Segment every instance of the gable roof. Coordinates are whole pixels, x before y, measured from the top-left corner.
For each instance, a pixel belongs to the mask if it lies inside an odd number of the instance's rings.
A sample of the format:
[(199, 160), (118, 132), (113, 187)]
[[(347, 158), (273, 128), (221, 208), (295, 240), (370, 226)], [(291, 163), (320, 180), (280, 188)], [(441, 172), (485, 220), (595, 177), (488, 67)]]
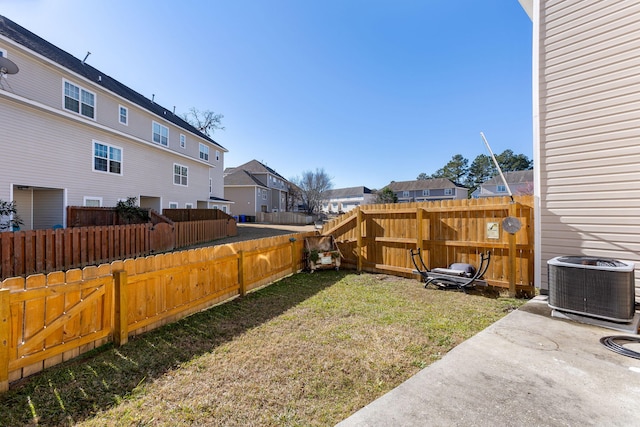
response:
[(465, 189), (467, 188), (457, 185), (450, 180), (445, 178), (432, 178), (424, 180), (402, 181), (400, 182), (393, 181), (386, 186), (393, 191), (407, 191), (431, 189), (458, 188)]
[(366, 194), (371, 194), (371, 190), (369, 188), (362, 186), (353, 187), (337, 189), (333, 189), (327, 190), (322, 193), (322, 198), (325, 199), (339, 198), (354, 197), (360, 197)]
[(264, 164), (254, 159), (246, 163), (239, 166), (233, 168), (229, 168), (229, 171), (240, 169), (248, 171), (252, 173), (259, 173), (257, 174), (269, 173), (280, 178), (288, 183), (288, 180), (280, 175), (275, 170)]
[(4, 16), (0, 15), (0, 34), (32, 51), (85, 78), (95, 84), (145, 109), (183, 129), (192, 133), (227, 151), (224, 147), (203, 133), (183, 119), (171, 111), (152, 101), (130, 88), (70, 54), (22, 27)]
[(258, 186), (264, 188), (268, 188), (256, 178), (248, 171), (240, 169), (241, 170), (236, 170), (224, 176), (224, 186)]
[[(508, 184), (517, 184), (524, 183), (533, 182), (533, 170), (525, 170), (523, 171), (516, 171), (504, 172), (504, 177)], [(499, 185), (503, 184), (502, 178), (497, 174), (480, 185)]]

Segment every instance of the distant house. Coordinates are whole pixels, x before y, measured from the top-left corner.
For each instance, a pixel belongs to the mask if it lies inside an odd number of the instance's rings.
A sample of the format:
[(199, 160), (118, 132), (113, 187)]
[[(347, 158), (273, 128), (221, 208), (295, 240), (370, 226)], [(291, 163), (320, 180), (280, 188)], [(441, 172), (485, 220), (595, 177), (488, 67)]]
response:
[(160, 211), (165, 208), (207, 208), (230, 205), (223, 198), (223, 168), (226, 149), (172, 112), (97, 69), (52, 44), (8, 19), (0, 15), (0, 56), (13, 62), (19, 68), (18, 73), (0, 76), (0, 122), (2, 126), (2, 150), (0, 156), (0, 200), (15, 200), (24, 229), (43, 229), (66, 224), (66, 206), (115, 206), (119, 200), (136, 197), (140, 206)]
[(322, 194), (321, 211), (325, 213), (332, 213), (347, 212), (361, 205), (370, 204), (375, 203), (376, 195), (369, 188), (362, 186), (357, 187), (353, 187), (327, 190)]
[(386, 186), (396, 194), (399, 203), (430, 201), (457, 199), (466, 199), (468, 192), (467, 188), (460, 186), (445, 178), (432, 178), (432, 179), (408, 181), (397, 182), (393, 181)]
[[(513, 195), (532, 195), (534, 192), (533, 182), (534, 174), (533, 170), (504, 172), (504, 176), (509, 188)], [(472, 198), (478, 198), (502, 196), (508, 195), (507, 187), (499, 174), (481, 184), (472, 194)]]
[(224, 198), (234, 202), (232, 215), (241, 215), (254, 216), (260, 212), (277, 212), (286, 211), (289, 203), (289, 187), (290, 183), (273, 169), (256, 160), (252, 160), (242, 165), (225, 169), (224, 174)]

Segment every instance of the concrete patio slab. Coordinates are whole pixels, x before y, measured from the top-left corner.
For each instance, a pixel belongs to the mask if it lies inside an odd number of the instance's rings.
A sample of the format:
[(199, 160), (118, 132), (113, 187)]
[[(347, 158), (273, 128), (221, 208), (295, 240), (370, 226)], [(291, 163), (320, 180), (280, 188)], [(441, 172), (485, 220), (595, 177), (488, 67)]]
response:
[(456, 347), (440, 360), (426, 368), (395, 389), (371, 403), (340, 423), (338, 427), (412, 426), (640, 426), (640, 360), (617, 354), (600, 344), (600, 338), (615, 335), (626, 335), (618, 331), (551, 317), (551, 312), (545, 297), (537, 297), (483, 331)]

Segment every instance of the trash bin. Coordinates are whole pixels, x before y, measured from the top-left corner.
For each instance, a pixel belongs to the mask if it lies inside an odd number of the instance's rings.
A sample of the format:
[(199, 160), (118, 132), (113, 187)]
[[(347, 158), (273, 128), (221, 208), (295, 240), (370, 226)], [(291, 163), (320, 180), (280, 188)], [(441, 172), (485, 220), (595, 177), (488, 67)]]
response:
[(234, 219), (237, 223), (239, 219), (239, 217), (237, 216), (233, 216)]
[(240, 218), (240, 222), (242, 223), (246, 222), (246, 216), (244, 215), (240, 215), (239, 218)]

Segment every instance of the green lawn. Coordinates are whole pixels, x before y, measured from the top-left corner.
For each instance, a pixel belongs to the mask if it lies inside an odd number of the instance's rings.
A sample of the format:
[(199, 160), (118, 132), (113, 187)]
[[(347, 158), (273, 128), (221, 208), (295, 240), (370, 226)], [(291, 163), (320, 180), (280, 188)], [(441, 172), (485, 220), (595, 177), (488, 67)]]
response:
[(458, 344), (491, 324), (526, 301), (485, 294), (471, 294), (425, 289), (418, 281), (383, 275), (357, 274), (344, 271), (321, 271), (313, 274), (303, 273), (292, 276), (261, 290), (133, 339), (124, 347), (105, 346), (68, 363), (57, 366), (11, 387), (9, 392), (0, 397), (0, 426), (31, 425), (137, 425), (314, 426), (333, 425), (396, 386), (424, 367), (437, 360)]

